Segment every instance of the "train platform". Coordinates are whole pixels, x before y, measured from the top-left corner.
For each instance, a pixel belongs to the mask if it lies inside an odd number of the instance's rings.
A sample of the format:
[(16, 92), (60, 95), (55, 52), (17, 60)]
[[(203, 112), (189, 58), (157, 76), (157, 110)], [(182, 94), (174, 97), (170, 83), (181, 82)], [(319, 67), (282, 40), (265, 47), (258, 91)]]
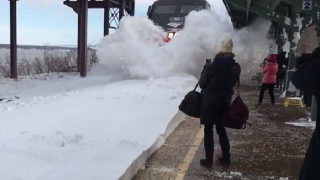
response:
[[(313, 131), (307, 128), (293, 126), (285, 124), (286, 122), (308, 117), (307, 113), (305, 109), (297, 107), (284, 108), (283, 100), (278, 99), (276, 106), (272, 108), (269, 105), (269, 98), (268, 93), (265, 93), (265, 100), (262, 108), (255, 107), (257, 100), (259, 91), (257, 87), (243, 87), (241, 91), (242, 96), (250, 110), (250, 117), (249, 121), (253, 125), (243, 130), (234, 130), (228, 129), (228, 133), (231, 145), (231, 165), (227, 167), (220, 166), (215, 162), (213, 169), (207, 169), (200, 166), (199, 162), (201, 158), (204, 158), (203, 137), (203, 127), (200, 127), (199, 120), (190, 118), (181, 123), (169, 137), (163, 147), (156, 151), (149, 159), (143, 168), (136, 175), (132, 180), (231, 180), (290, 180), (297, 179), (302, 162)], [(215, 135), (215, 159), (221, 156), (217, 133)], [(279, 93), (275, 96), (279, 97)]]

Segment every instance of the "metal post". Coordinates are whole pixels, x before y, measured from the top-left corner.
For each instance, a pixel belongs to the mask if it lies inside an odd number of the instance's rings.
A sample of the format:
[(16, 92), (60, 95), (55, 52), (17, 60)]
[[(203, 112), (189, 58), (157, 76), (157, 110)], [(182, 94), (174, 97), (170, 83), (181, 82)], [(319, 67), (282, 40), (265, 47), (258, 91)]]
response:
[(288, 65), (288, 69), (286, 77), (285, 85), (286, 93), (286, 97), (295, 96), (296, 96), (296, 89), (293, 84), (292, 85), (291, 78), (292, 76), (295, 71), (296, 63), (296, 55), (294, 48), (297, 44), (293, 41), (294, 37), (294, 33), (299, 32), (299, 27), (297, 27), (294, 25), (296, 21), (296, 17), (297, 19), (299, 16), (299, 14), (289, 12), (290, 18), (290, 28), (288, 29), (286, 29), (290, 43), (289, 61)]
[(131, 3), (131, 11), (130, 15), (133, 16), (135, 15), (135, 1), (131, 1), (132, 5)]
[(281, 54), (283, 51), (284, 42), (283, 37), (283, 32), (281, 26), (279, 26), (278, 29), (277, 40), (278, 50), (278, 54)]
[[(276, 30), (277, 34), (276, 38), (277, 48), (277, 54), (280, 55), (283, 51), (283, 47), (284, 43), (283, 38), (283, 31), (280, 25), (279, 25), (275, 28), (277, 28)], [(277, 80), (276, 84), (279, 88), (281, 92), (283, 90), (282, 85), (283, 84), (282, 81), (283, 81), (281, 78), (281, 81), (278, 77), (277, 75)], [(282, 68), (281, 66), (280, 69)]]
[(87, 31), (88, 13), (88, 0), (82, 0), (81, 9), (80, 7), (81, 17), (81, 35), (80, 40), (81, 38), (80, 51), (80, 55), (81, 53), (80, 60), (80, 76), (82, 77), (86, 77), (87, 73)]
[[(311, 119), (312, 121), (316, 121), (317, 117), (317, 105), (318, 107), (317, 101), (315, 96), (312, 97), (311, 113)], [(318, 26), (317, 25), (316, 30), (318, 38), (318, 48), (320, 45), (320, 30)]]
[(121, 3), (119, 10), (119, 23), (124, 15), (125, 7), (125, 0), (122, 0)]
[(110, 17), (110, 0), (106, 0), (108, 1), (105, 1), (104, 14), (104, 36), (105, 36), (109, 35), (109, 31), (110, 25), (109, 21)]
[(77, 52), (78, 50), (77, 55), (77, 71), (80, 72), (81, 56), (80, 51), (81, 53), (80, 43), (81, 45), (81, 0), (76, 1), (78, 2), (77, 14), (78, 16), (78, 41)]
[(10, 2), (10, 72), (10, 78), (12, 78), (17, 79), (18, 75), (17, 68), (17, 1), (19, 0), (9, 0)]
[(311, 119), (312, 121), (316, 121), (317, 117), (317, 101), (315, 96), (313, 96), (312, 99), (311, 114)]

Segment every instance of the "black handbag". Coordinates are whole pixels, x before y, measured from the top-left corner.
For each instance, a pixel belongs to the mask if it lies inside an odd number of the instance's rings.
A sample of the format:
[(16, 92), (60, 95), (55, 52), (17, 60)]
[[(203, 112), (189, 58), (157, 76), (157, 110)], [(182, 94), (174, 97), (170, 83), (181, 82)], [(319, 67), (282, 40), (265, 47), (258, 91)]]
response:
[(198, 82), (194, 89), (187, 94), (182, 101), (179, 106), (179, 110), (186, 114), (187, 115), (191, 117), (198, 118), (200, 118), (201, 99), (201, 93), (196, 91), (197, 88), (199, 84)]

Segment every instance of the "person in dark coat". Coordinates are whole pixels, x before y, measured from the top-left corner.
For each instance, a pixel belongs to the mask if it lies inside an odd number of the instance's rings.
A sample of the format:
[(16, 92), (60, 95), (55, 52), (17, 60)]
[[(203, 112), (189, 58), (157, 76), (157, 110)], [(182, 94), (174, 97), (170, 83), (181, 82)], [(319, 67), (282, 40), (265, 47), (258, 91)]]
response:
[(206, 156), (206, 158), (200, 160), (200, 165), (207, 167), (212, 167), (213, 163), (214, 145), (213, 132), (213, 128), (215, 124), (217, 132), (219, 136), (219, 141), (221, 146), (222, 152), (222, 156), (219, 160), (221, 164), (230, 165), (230, 145), (227, 133), (225, 127), (220, 123), (223, 117), (229, 108), (231, 104), (232, 95), (234, 94), (233, 88), (239, 80), (239, 78), (241, 71), (240, 65), (234, 60), (235, 55), (232, 52), (233, 47), (233, 43), (232, 39), (222, 42), (220, 48), (220, 52), (217, 54), (212, 63), (206, 65), (204, 72), (202, 73), (199, 81), (199, 85), (202, 90), (201, 93), (202, 97), (200, 113), (200, 118), (201, 124), (205, 125), (204, 132), (204, 145)]
[(279, 67), (287, 66), (287, 62), (286, 53), (284, 50), (283, 52), (279, 53), (277, 57), (277, 60)]
[[(306, 91), (301, 91), (300, 94), (300, 98), (303, 93), (303, 99), (304, 103), (306, 106), (307, 107), (311, 107), (312, 99), (312, 94), (310, 92)], [(298, 69), (303, 65), (308, 58), (310, 54), (311, 53), (305, 54), (307, 53), (302, 53), (301, 57), (297, 58), (297, 62), (296, 67)]]
[(282, 52), (278, 54), (277, 61), (278, 65), (277, 80), (277, 87), (280, 87), (280, 91), (282, 91), (284, 87), (283, 88), (283, 84), (286, 74), (286, 69), (288, 60), (287, 60), (286, 56), (286, 52)]
[(282, 67), (278, 66), (277, 79), (278, 86), (280, 89), (280, 91), (283, 91), (284, 89), (283, 84), (285, 79), (286, 73), (286, 69), (284, 64)]
[[(304, 63), (293, 75), (291, 80), (294, 86), (299, 89), (303, 91), (307, 91), (312, 93), (316, 98), (318, 106), (320, 103), (320, 82), (319, 84), (320, 76), (320, 46), (313, 51), (313, 52), (307, 59)], [(320, 110), (319, 105), (317, 108), (316, 127), (313, 134), (308, 148), (305, 157), (303, 164), (300, 171), (299, 180), (320, 180), (320, 133), (319, 129), (320, 117)]]

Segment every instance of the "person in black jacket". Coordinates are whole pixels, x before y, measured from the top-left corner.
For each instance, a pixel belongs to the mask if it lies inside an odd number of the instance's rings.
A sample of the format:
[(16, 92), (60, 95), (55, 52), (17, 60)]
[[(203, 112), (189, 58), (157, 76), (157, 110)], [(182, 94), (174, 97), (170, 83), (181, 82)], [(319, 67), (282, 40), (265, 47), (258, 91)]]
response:
[[(291, 80), (295, 87), (303, 91), (307, 91), (311, 93), (316, 97), (317, 103), (319, 106), (320, 100), (320, 46), (313, 51), (313, 52), (307, 59), (304, 63), (293, 75)], [(313, 134), (307, 151), (305, 157), (303, 164), (300, 171), (299, 180), (320, 180), (320, 133), (319, 129), (320, 117), (320, 110), (317, 106), (317, 110), (316, 127)]]
[(278, 54), (277, 62), (278, 64), (277, 81), (277, 87), (280, 87), (280, 91), (284, 90), (283, 89), (283, 84), (286, 74), (287, 61), (288, 61), (286, 57), (286, 53), (285, 51)]
[(287, 52), (284, 51), (280, 53), (279, 52), (277, 60), (279, 67), (287, 66), (288, 65), (286, 56)]
[(214, 145), (213, 132), (213, 128), (215, 124), (218, 136), (219, 134), (219, 141), (221, 146), (222, 152), (222, 156), (219, 160), (221, 164), (230, 165), (230, 145), (228, 137), (226, 131), (225, 127), (221, 125), (221, 120), (229, 108), (231, 104), (231, 99), (234, 92), (233, 88), (239, 80), (239, 78), (241, 71), (239, 64), (235, 62), (234, 58), (235, 56), (232, 52), (233, 46), (233, 42), (231, 38), (227, 41), (222, 41), (220, 48), (220, 53), (217, 54), (212, 63), (206, 65), (205, 69), (201, 76), (199, 81), (199, 85), (202, 90), (201, 93), (202, 97), (200, 113), (200, 118), (201, 124), (205, 125), (204, 132), (204, 145), (206, 156), (206, 158), (200, 160), (200, 165), (207, 167), (212, 167), (213, 163)]
[[(301, 91), (300, 94), (300, 98), (303, 93), (303, 99), (304, 103), (306, 106), (307, 107), (311, 107), (312, 98), (312, 94), (310, 92), (306, 91)], [(307, 53), (302, 53), (301, 57), (297, 58), (297, 62), (296, 67), (298, 69), (303, 65), (308, 58), (310, 54), (311, 53), (305, 54)]]

